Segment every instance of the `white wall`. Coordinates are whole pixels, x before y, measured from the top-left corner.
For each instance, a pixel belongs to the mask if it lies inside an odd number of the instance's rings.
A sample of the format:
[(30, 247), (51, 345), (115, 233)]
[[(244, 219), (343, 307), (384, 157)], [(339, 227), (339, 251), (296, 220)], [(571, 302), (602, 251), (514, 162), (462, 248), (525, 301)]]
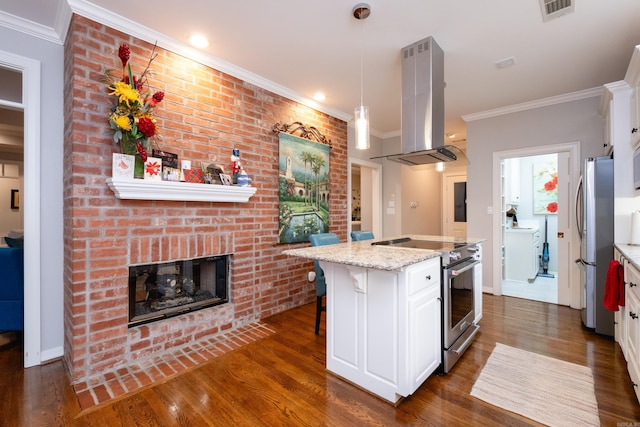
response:
[[(63, 89), (64, 77), (63, 72), (64, 54), (62, 45), (50, 42), (0, 26), (0, 50), (41, 62), (41, 74), (42, 78), (40, 119), (41, 140), (40, 144), (41, 164), (36, 166), (40, 171), (41, 201), (41, 234), (40, 238), (41, 272), (41, 354), (45, 357), (49, 355), (61, 355), (64, 337), (63, 316), (63, 171), (66, 166), (63, 157)], [(28, 266), (29, 259), (24, 264)]]
[(400, 208), (400, 214), (402, 219), (401, 234), (442, 235), (442, 216), (443, 212), (442, 205), (442, 173), (435, 171), (435, 164), (408, 167), (410, 166), (401, 165), (402, 201)]
[[(382, 197), (383, 203), (382, 209), (384, 237), (390, 237), (399, 236), (402, 232), (402, 215), (401, 217), (403, 203), (402, 194), (402, 167), (406, 167), (399, 163), (390, 161), (385, 159), (382, 163), (383, 165), (383, 193)], [(399, 153), (401, 149), (400, 142), (400, 136), (384, 139), (382, 146), (381, 155), (389, 155)]]
[[(494, 245), (492, 215), (488, 213), (488, 209), (499, 210), (500, 206), (493, 206), (492, 182), (493, 178), (493, 152), (581, 141), (581, 159), (590, 156), (602, 155), (604, 128), (604, 120), (598, 113), (600, 97), (598, 96), (538, 108), (470, 121), (467, 124), (467, 156), (470, 162), (467, 169), (468, 195), (468, 236), (487, 239), (483, 246), (483, 264), (493, 266), (493, 249)], [(483, 268), (483, 284), (486, 289), (494, 286), (493, 268)]]

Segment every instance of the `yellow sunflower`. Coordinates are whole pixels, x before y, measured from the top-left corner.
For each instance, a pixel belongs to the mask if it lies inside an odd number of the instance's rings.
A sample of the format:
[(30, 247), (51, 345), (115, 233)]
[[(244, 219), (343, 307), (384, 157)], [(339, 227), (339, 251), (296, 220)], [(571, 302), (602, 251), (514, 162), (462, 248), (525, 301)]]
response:
[(119, 102), (122, 103), (124, 102), (129, 108), (133, 104), (140, 101), (140, 97), (139, 93), (128, 84), (121, 81), (116, 82), (110, 87), (111, 91), (108, 95), (114, 95), (119, 97)]

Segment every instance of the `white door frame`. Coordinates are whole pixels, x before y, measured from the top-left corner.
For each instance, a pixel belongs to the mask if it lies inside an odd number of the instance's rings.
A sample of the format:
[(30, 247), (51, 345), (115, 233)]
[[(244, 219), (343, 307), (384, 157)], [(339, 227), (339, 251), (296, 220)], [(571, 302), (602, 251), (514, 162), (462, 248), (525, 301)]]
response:
[(580, 256), (580, 244), (575, 224), (571, 220), (573, 216), (573, 197), (580, 174), (580, 142), (574, 142), (570, 143), (533, 147), (503, 151), (493, 153), (493, 203), (494, 208), (493, 217), (493, 260), (493, 294), (502, 296), (502, 256), (501, 252), (503, 244), (502, 239), (502, 202), (501, 179), (501, 162), (506, 159), (511, 158), (560, 153), (565, 152), (569, 153), (570, 159), (569, 170), (567, 206), (567, 214), (568, 222), (565, 226), (568, 233), (568, 248), (567, 261), (569, 265), (565, 266), (566, 276), (569, 283), (569, 300), (570, 308), (582, 309), (580, 275), (576, 268), (571, 268), (574, 264), (570, 261)]
[(378, 163), (368, 161), (356, 158), (348, 157), (348, 188), (347, 218), (348, 230), (347, 228), (348, 241), (350, 241), (351, 225), (352, 199), (352, 165), (357, 165), (368, 168), (372, 170), (372, 180), (371, 184), (372, 192), (372, 201), (371, 205), (372, 213), (372, 231), (375, 237), (382, 237), (383, 233), (382, 226), (382, 165)]
[(23, 109), (24, 115), (24, 194), (19, 197), (24, 219), (24, 257), (25, 261), (24, 278), (24, 341), (23, 346), (24, 368), (41, 364), (41, 330), (40, 257), (40, 166), (40, 105), (41, 65), (40, 61), (16, 55), (8, 52), (0, 51), (0, 67), (16, 71), (22, 73), (22, 103), (11, 102), (0, 99), (0, 104), (13, 108)]

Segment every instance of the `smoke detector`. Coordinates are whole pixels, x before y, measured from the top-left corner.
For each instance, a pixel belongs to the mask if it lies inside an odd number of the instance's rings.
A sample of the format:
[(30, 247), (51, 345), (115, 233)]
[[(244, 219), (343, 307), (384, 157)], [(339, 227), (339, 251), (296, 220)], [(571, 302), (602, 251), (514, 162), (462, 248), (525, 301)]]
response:
[(371, 10), (370, 5), (365, 3), (360, 3), (356, 5), (355, 5), (352, 12), (354, 17), (359, 20), (363, 20), (369, 17)]
[(545, 22), (551, 19), (556, 18), (575, 11), (575, 0), (540, 0), (540, 3), (543, 20)]

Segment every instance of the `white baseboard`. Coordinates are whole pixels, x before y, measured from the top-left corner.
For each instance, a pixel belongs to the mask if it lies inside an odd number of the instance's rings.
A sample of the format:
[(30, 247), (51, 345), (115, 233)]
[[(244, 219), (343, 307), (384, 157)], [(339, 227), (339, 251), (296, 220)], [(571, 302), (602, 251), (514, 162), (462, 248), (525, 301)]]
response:
[(41, 363), (47, 362), (56, 359), (60, 358), (64, 355), (64, 351), (62, 346), (51, 349), (41, 351)]

